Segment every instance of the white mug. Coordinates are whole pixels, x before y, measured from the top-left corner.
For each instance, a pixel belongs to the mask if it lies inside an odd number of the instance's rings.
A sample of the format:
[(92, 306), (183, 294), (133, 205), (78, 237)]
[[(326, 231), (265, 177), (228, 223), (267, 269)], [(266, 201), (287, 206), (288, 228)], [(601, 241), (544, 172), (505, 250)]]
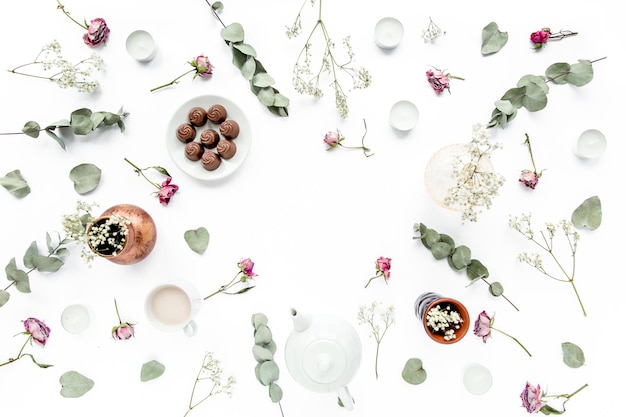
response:
[(148, 295), (145, 302), (145, 312), (148, 319), (153, 326), (160, 330), (167, 331), (176, 331), (183, 330), (187, 336), (192, 336), (196, 334), (197, 330), (197, 325), (192, 319), (199, 309), (202, 301), (202, 299), (196, 287), (187, 281), (174, 281), (162, 284), (152, 289)]

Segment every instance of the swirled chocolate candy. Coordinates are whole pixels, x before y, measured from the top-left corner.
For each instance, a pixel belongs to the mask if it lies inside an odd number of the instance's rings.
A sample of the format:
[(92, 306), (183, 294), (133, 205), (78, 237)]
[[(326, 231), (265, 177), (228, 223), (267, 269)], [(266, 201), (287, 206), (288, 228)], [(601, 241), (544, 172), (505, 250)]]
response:
[(210, 107), (206, 110), (208, 120), (215, 124), (219, 124), (225, 121), (227, 117), (227, 112), (224, 106), (219, 104), (215, 104)]
[(228, 139), (221, 139), (218, 143), (216, 148), (217, 152), (222, 158), (227, 159), (231, 159), (235, 155), (236, 151), (236, 146), (234, 142)]
[(201, 163), (204, 169), (209, 171), (213, 171), (218, 168), (221, 164), (221, 159), (219, 155), (214, 152), (209, 150), (204, 152), (201, 158)]
[(192, 125), (197, 127), (201, 126), (205, 124), (207, 120), (207, 114), (205, 109), (201, 107), (198, 106), (191, 108), (188, 114), (189, 121)]
[(198, 142), (193, 141), (186, 144), (184, 149), (185, 155), (188, 159), (192, 161), (196, 161), (200, 160), (204, 152), (204, 148), (202, 144)]
[(176, 136), (181, 142), (186, 143), (193, 141), (196, 135), (196, 129), (189, 123), (186, 123), (179, 125), (176, 131)]
[(201, 143), (203, 144), (205, 148), (212, 149), (216, 147), (220, 139), (219, 133), (213, 129), (206, 129), (201, 133), (200, 138)]
[(222, 135), (227, 139), (234, 139), (238, 136), (240, 131), (239, 126), (237, 122), (233, 120), (226, 120), (221, 123), (219, 128)]

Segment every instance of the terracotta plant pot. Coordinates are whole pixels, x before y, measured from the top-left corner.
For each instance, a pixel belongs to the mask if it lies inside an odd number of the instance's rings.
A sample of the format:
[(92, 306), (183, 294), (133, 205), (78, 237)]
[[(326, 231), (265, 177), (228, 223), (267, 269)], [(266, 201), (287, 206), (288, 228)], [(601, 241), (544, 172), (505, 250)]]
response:
[[(421, 319), (425, 330), (428, 336), (436, 342), (444, 344), (450, 344), (455, 343), (462, 339), (466, 334), (471, 324), (469, 313), (463, 304), (457, 300), (451, 298), (443, 297), (436, 293), (428, 292), (420, 295), (415, 302), (415, 313), (417, 317)], [(429, 311), (437, 309), (437, 305), (443, 312), (457, 312), (462, 322), (458, 324), (458, 329), (454, 328), (454, 338), (446, 337), (444, 331), (439, 331), (435, 332), (428, 324)]]
[(102, 253), (92, 247), (92, 249), (97, 255), (117, 264), (127, 265), (136, 263), (146, 258), (152, 251), (156, 243), (157, 232), (155, 224), (152, 218), (146, 211), (139, 207), (129, 204), (120, 204), (109, 208), (102, 213), (98, 218), (94, 219), (88, 229), (87, 234), (93, 226), (102, 222), (114, 215), (119, 215), (129, 220), (128, 229), (128, 233), (123, 247), (117, 254), (106, 253)]

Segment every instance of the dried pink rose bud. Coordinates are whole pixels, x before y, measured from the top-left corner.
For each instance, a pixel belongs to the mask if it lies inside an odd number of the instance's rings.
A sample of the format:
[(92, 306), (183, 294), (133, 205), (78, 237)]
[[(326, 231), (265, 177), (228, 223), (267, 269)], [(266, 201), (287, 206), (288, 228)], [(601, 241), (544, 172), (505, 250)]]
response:
[(27, 318), (23, 323), (27, 334), (31, 335), (33, 340), (41, 346), (45, 346), (47, 340), (50, 334), (50, 328), (41, 321), (35, 318)]
[(91, 20), (91, 21), (88, 27), (88, 32), (82, 36), (85, 44), (92, 46), (96, 46), (102, 43), (106, 43), (107, 40), (110, 33), (110, 30), (105, 20), (101, 18), (98, 18)]

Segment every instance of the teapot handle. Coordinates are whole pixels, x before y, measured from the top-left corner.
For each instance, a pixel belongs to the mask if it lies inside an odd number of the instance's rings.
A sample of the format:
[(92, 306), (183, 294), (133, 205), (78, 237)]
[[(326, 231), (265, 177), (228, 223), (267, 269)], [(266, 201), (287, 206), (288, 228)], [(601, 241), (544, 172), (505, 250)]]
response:
[(347, 386), (343, 386), (345, 387), (340, 388), (337, 392), (339, 399), (343, 405), (346, 410), (350, 411), (354, 409), (354, 400), (352, 396), (349, 391)]

